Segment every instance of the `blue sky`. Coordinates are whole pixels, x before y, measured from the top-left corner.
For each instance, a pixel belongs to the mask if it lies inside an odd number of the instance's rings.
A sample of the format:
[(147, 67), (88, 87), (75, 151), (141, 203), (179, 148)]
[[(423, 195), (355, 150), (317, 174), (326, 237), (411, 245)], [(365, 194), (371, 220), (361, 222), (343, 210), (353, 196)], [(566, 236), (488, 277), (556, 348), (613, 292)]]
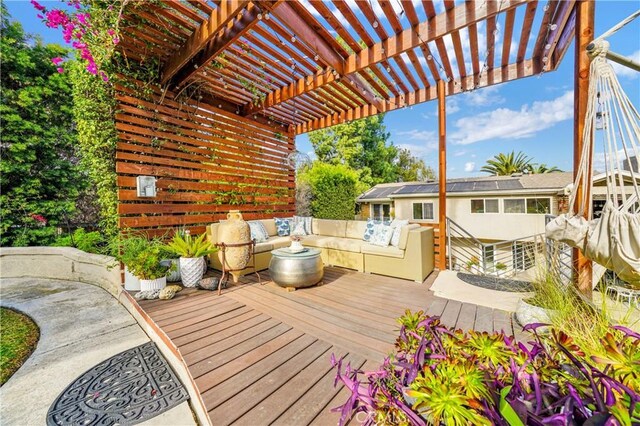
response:
[[(448, 129), (448, 176), (460, 177), (483, 175), (477, 170), (490, 158), (500, 152), (523, 151), (537, 162), (557, 166), (564, 170), (572, 170), (573, 128), (573, 82), (574, 52), (571, 46), (557, 71), (450, 97), (448, 101), (447, 125)], [(385, 123), (395, 145), (408, 148), (437, 171), (437, 122), (435, 101), (386, 114)], [(616, 1), (598, 0), (596, 4), (596, 37), (640, 8), (640, 0)], [(63, 43), (60, 33), (46, 28), (35, 16), (35, 12), (28, 1), (4, 1), (13, 18), (20, 21), (27, 32), (38, 34), (47, 42)], [(611, 50), (640, 61), (640, 18), (609, 38)], [(620, 67), (618, 75), (623, 86), (636, 107), (640, 109), (640, 74)], [(300, 135), (295, 142), (299, 150), (305, 152), (312, 151), (307, 135)], [(603, 150), (596, 148), (596, 153)]]

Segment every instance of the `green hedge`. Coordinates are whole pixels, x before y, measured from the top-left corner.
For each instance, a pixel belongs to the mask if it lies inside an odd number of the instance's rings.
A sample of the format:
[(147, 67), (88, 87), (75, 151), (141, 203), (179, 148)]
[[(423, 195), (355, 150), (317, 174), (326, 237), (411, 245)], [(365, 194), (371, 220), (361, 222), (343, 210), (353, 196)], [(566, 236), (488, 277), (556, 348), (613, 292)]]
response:
[(358, 192), (358, 176), (357, 172), (344, 165), (333, 165), (320, 162), (315, 162), (312, 167), (300, 173), (298, 177), (298, 185), (309, 185), (312, 193), (311, 206), (311, 211), (314, 217), (324, 219), (332, 219), (353, 220), (355, 215), (356, 199)]

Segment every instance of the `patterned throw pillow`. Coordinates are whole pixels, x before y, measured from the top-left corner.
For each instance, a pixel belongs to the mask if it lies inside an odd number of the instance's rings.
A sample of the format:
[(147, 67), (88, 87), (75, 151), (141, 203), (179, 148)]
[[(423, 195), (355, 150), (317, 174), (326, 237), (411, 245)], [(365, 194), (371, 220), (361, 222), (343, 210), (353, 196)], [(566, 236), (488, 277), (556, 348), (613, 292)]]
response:
[(251, 237), (253, 239), (258, 243), (265, 242), (269, 237), (267, 232), (262, 222), (256, 221), (249, 221), (248, 223), (250, 227)]
[(305, 230), (304, 223), (305, 222), (300, 221), (296, 224), (294, 221), (294, 225), (292, 230), (291, 233), (292, 236), (304, 236), (308, 235)]
[(374, 227), (377, 223), (378, 224), (390, 225), (390, 222), (371, 219), (367, 219), (367, 223), (364, 235), (363, 236), (363, 240), (369, 243), (374, 232)]
[(390, 225), (380, 223), (374, 225), (374, 231), (372, 237), (371, 235), (370, 243), (375, 245), (384, 247), (388, 246), (392, 238), (394, 229)]
[(291, 219), (279, 218), (274, 218), (278, 236), (289, 236), (291, 231)]
[(312, 233), (312, 217), (293, 216), (293, 224), (292, 229), (297, 229), (300, 223), (304, 224), (302, 225), (304, 229), (304, 234), (293, 234), (292, 232), (292, 235), (311, 235)]
[(391, 223), (390, 225), (393, 229), (393, 234), (391, 240), (391, 245), (395, 247), (398, 247), (402, 230), (402, 227), (408, 225), (409, 221), (408, 220), (404, 220), (394, 219)]

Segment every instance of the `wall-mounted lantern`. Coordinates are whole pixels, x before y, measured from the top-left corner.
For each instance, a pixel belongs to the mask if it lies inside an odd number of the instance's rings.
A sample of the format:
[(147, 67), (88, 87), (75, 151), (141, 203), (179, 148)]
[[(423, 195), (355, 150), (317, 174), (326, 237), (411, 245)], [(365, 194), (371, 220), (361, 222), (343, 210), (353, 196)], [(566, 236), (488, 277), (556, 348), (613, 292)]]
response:
[(137, 197), (156, 197), (157, 194), (156, 189), (156, 178), (153, 176), (138, 176), (136, 181), (137, 183)]

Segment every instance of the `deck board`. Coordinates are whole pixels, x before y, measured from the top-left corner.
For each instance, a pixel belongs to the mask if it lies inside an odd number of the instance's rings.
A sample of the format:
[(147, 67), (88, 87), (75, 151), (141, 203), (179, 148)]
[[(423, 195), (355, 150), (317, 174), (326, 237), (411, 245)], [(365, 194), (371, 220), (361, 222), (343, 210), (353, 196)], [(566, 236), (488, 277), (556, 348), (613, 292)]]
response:
[(220, 297), (214, 292), (191, 289), (180, 291), (172, 301), (156, 300), (138, 302), (148, 315), (173, 341), (186, 364), (214, 424), (261, 425), (337, 425), (340, 414), (330, 410), (345, 402), (349, 391), (342, 386), (334, 387), (335, 372), (330, 363), (331, 354), (343, 358), (355, 368), (374, 371), (392, 349), (399, 328), (396, 319), (408, 309), (440, 316), (444, 324), (464, 329), (475, 328), (481, 331), (491, 331), (503, 328), (510, 333), (514, 330), (509, 313), (435, 297), (429, 289), (434, 277), (430, 276), (421, 284), (398, 279), (330, 267), (325, 269), (324, 284), (290, 293), (271, 282), (267, 271), (261, 273), (264, 285), (258, 284), (255, 275), (242, 277), (239, 284), (230, 286)]

